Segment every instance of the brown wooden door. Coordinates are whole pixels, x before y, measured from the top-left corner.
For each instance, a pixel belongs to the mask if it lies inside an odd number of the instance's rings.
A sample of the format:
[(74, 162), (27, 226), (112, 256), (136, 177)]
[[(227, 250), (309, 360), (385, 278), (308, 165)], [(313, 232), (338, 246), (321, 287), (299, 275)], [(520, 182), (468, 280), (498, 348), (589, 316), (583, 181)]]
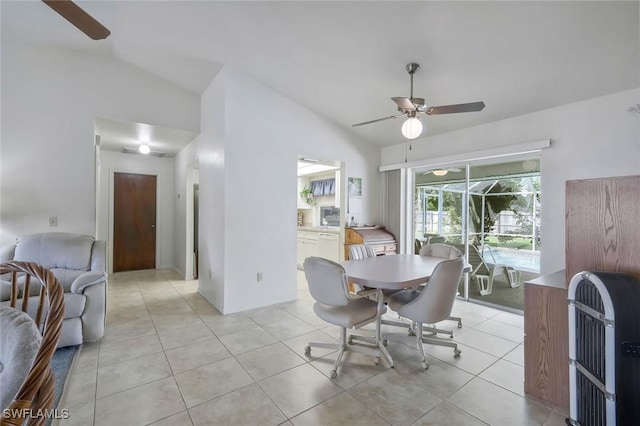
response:
[(114, 221), (113, 250), (114, 272), (147, 269), (155, 269), (156, 247), (156, 176), (122, 173), (114, 173)]

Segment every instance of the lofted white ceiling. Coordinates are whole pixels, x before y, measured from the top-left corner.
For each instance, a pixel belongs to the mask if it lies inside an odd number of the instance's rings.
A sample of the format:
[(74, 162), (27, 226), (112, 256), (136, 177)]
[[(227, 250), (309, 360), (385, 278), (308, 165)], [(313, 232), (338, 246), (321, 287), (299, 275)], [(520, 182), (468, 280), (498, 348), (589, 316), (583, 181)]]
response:
[(112, 31), (105, 41), (93, 42), (41, 2), (2, 1), (2, 38), (6, 40), (92, 51), (117, 57), (199, 94), (223, 66), (232, 66), (365, 139), (382, 146), (402, 142), (399, 118), (352, 129), (351, 124), (392, 115), (397, 111), (390, 97), (409, 95), (409, 78), (404, 68), (408, 62), (417, 62), (422, 66), (415, 76), (414, 96), (425, 98), (430, 106), (482, 101), (487, 105), (481, 112), (425, 117), (426, 136), (456, 130), (640, 86), (639, 1), (569, 1), (492, 2), (424, 1), (351, 1), (254, 2), (236, 1), (81, 1), (77, 3)]

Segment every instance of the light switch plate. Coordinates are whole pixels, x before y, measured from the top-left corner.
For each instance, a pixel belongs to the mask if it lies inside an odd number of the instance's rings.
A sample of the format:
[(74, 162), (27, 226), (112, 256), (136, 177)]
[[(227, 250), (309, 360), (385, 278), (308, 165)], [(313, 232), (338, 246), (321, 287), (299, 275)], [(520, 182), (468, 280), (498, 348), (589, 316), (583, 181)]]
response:
[(58, 223), (57, 222), (57, 217), (53, 216), (55, 217), (49, 217), (49, 226), (52, 227), (56, 227)]

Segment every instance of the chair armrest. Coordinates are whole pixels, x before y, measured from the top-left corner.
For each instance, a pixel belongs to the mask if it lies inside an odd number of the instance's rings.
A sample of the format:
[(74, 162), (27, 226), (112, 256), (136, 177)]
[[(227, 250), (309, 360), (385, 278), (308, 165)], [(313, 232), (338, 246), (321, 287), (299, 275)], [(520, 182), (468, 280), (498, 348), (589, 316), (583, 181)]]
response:
[(106, 272), (93, 272), (89, 271), (82, 274), (75, 279), (71, 285), (71, 292), (74, 293), (82, 294), (87, 287), (108, 281)]
[(106, 242), (102, 240), (95, 240), (92, 247), (91, 260), (91, 271), (98, 272), (106, 271)]

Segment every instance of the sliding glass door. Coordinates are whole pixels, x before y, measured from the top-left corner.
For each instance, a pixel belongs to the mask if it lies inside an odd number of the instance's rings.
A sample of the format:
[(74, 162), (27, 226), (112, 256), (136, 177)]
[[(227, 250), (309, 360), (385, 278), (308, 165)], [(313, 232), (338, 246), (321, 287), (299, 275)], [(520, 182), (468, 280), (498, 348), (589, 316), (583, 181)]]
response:
[(517, 161), (462, 165), (433, 169), (415, 169), (414, 230), (416, 252), (421, 245), (440, 242), (455, 246), (463, 252), (473, 270), (469, 275), (469, 286), (465, 287), (461, 281), (460, 292), (463, 297), (523, 311), (523, 282), (539, 274), (540, 234), (540, 202), (541, 198), (539, 160), (533, 158)]

